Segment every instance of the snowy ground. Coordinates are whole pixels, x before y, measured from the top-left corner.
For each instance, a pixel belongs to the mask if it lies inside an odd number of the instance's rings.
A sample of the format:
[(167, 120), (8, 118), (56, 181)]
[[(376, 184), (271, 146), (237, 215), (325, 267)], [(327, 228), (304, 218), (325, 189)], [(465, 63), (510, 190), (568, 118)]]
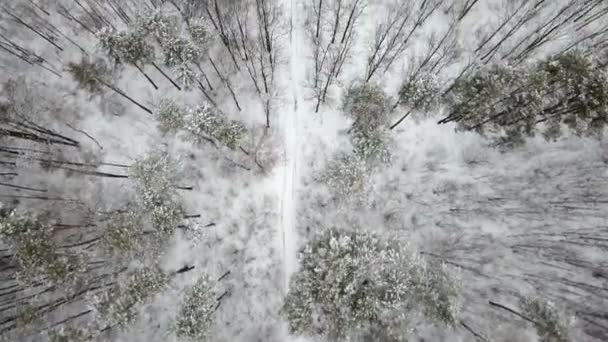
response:
[[(218, 312), (213, 341), (252, 341), (281, 342), (290, 341), (279, 312), (291, 273), (297, 271), (297, 251), (316, 230), (331, 226), (357, 226), (410, 240), (429, 257), (444, 261), (460, 275), (464, 287), (463, 320), (486, 337), (499, 339), (513, 329), (529, 328), (506, 313), (487, 306), (488, 299), (514, 306), (519, 295), (536, 292), (576, 313), (585, 333), (580, 341), (608, 341), (608, 144), (569, 136), (553, 144), (535, 138), (524, 147), (504, 153), (488, 146), (487, 141), (475, 134), (456, 133), (452, 125), (435, 125), (440, 113), (421, 120), (410, 118), (393, 133), (393, 161), (371, 177), (367, 205), (334, 203), (327, 189), (316, 180), (319, 172), (335, 153), (351, 149), (346, 132), (352, 122), (339, 110), (342, 91), (353, 80), (360, 78), (366, 62), (367, 44), (375, 14), (364, 16), (354, 54), (341, 81), (332, 89), (330, 99), (316, 115), (307, 82), (310, 65), (310, 45), (305, 34), (305, 1), (285, 0), (281, 3), (289, 31), (283, 46), (283, 60), (278, 81), (280, 97), (271, 133), (278, 141), (282, 161), (268, 174), (244, 170), (225, 160), (223, 155), (204, 146), (194, 146), (179, 139), (162, 137), (148, 116), (111, 94), (93, 98), (77, 90), (67, 74), (57, 80), (21, 65), (14, 68), (51, 94), (63, 94), (56, 100), (73, 109), (74, 113), (61, 113), (66, 120), (96, 139), (103, 148), (81, 135), (86, 148), (106, 162), (127, 164), (150, 149), (163, 146), (179, 157), (185, 170), (184, 184), (195, 189), (183, 193), (190, 212), (202, 215), (201, 223), (212, 223), (200, 244), (179, 237), (172, 241), (173, 248), (164, 261), (168, 270), (192, 263), (196, 268), (148, 308), (140, 325), (130, 333), (116, 338), (122, 341), (168, 341), (170, 337), (160, 336), (176, 304), (178, 291), (204, 272), (217, 277), (229, 269), (231, 273), (221, 285), (231, 291)], [(69, 182), (66, 174), (58, 172), (49, 179), (41, 176), (17, 179), (23, 184), (38, 187), (51, 179), (64, 194), (78, 195), (93, 203), (99, 197), (114, 197), (129, 186), (126, 180), (104, 180), (102, 185), (78, 186)], [(117, 84), (152, 106), (163, 93), (185, 103), (195, 103), (198, 98), (192, 94), (184, 95), (165, 83), (155, 93), (135, 71), (126, 68)], [(405, 57), (394, 69), (377, 81), (394, 95), (408, 61)], [(245, 92), (244, 106), (252, 110), (233, 114), (252, 125), (260, 122), (263, 115), (256, 100)], [(75, 59), (80, 54), (73, 46), (60, 54), (37, 41), (37, 51), (60, 64)], [(460, 329), (427, 337), (432, 341), (473, 341), (470, 333)], [(90, 34), (76, 30), (73, 36), (91, 52), (95, 50)], [(222, 108), (233, 108), (227, 97), (223, 97)], [(17, 71), (1, 75), (2, 82)], [(484, 6), (474, 19), (483, 16)], [(158, 73), (150, 72), (157, 79), (162, 79)]]
[(282, 170), (283, 177), (281, 203), (282, 228), (284, 259), (285, 289), (287, 289), (290, 275), (294, 272), (297, 265), (297, 236), (296, 227), (297, 189), (299, 182), (298, 175), (299, 143), (299, 118), (305, 109), (305, 103), (302, 96), (303, 92), (302, 85), (305, 80), (303, 70), (300, 66), (306, 61), (300, 57), (303, 56), (300, 46), (302, 39), (300, 32), (302, 23), (298, 20), (300, 9), (296, 0), (290, 0), (288, 4), (290, 17), (289, 34), (289, 85), (288, 90), (289, 98), (286, 105), (286, 109), (282, 116), (283, 132), (285, 139), (285, 146), (287, 163)]

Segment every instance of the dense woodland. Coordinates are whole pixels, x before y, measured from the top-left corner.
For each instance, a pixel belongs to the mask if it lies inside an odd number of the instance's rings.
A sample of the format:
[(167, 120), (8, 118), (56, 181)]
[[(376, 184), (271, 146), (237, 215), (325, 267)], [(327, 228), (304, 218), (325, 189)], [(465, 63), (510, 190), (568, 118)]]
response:
[[(540, 341), (547, 342), (608, 340), (608, 148), (604, 136), (608, 119), (608, 2), (599, 0), (56, 0), (19, 0), (0, 3), (0, 338), (9, 341), (297, 341)], [(281, 182), (292, 171), (292, 185)], [(285, 247), (287, 238), (298, 248)], [(288, 265), (291, 254), (298, 265)]]

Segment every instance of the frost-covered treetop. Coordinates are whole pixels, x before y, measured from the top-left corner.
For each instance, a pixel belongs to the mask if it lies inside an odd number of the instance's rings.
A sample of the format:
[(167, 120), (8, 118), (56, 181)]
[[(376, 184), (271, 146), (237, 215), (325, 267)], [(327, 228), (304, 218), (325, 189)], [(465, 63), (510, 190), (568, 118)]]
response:
[(144, 37), (134, 32), (128, 32), (122, 31), (118, 32), (108, 27), (105, 27), (98, 32), (97, 35), (101, 47), (112, 57), (118, 62), (134, 64), (144, 64), (152, 62), (154, 59), (154, 50), (153, 46), (147, 43)]
[(159, 129), (164, 133), (175, 133), (182, 129), (188, 133), (187, 138), (196, 142), (207, 141), (211, 140), (233, 149), (237, 148), (244, 138), (245, 134), (247, 130), (241, 122), (228, 119), (224, 113), (218, 108), (206, 102), (201, 102), (198, 106), (192, 107), (181, 107), (171, 100), (162, 100), (154, 112), (154, 114), (159, 122)]
[(159, 234), (166, 236), (171, 235), (183, 217), (183, 206), (176, 193), (175, 188), (179, 170), (177, 164), (167, 153), (158, 151), (153, 151), (145, 157), (136, 161), (129, 169), (129, 175), (135, 179), (137, 191), (141, 206), (147, 213), (152, 225)]
[(133, 26), (134, 31), (139, 35), (143, 37), (151, 35), (150, 36), (162, 43), (168, 39), (175, 37), (179, 34), (178, 22), (178, 18), (174, 16), (168, 16), (163, 14), (160, 9), (155, 9), (157, 10), (143, 12), (135, 18)]
[(173, 186), (176, 180), (178, 168), (176, 162), (172, 160), (169, 154), (161, 151), (153, 151), (144, 157), (135, 161), (129, 168), (129, 176), (135, 179), (138, 192), (142, 200), (144, 207), (149, 208), (162, 204), (167, 198), (171, 198), (175, 192)]
[[(577, 51), (573, 51), (555, 56), (540, 64), (538, 68), (543, 73), (549, 88), (548, 92), (551, 106), (546, 112), (553, 115), (548, 119), (549, 127), (555, 129), (555, 125), (562, 123), (579, 135), (601, 136), (608, 120), (608, 72), (593, 59)], [(550, 129), (546, 137), (554, 139), (559, 132), (553, 133)]]
[(246, 129), (241, 122), (234, 120), (230, 120), (217, 108), (207, 103), (203, 103), (194, 108), (189, 108), (185, 124), (185, 130), (190, 133), (193, 140), (199, 141), (210, 138), (232, 149), (237, 148), (244, 137)]
[(520, 306), (524, 315), (533, 321), (539, 340), (545, 342), (570, 342), (574, 341), (571, 335), (575, 321), (573, 317), (567, 317), (559, 310), (553, 302), (530, 297), (523, 297), (520, 302)]
[(83, 342), (90, 341), (91, 337), (81, 330), (75, 328), (67, 327), (61, 327), (58, 331), (54, 331), (49, 333), (49, 342)]
[(363, 157), (357, 154), (339, 154), (331, 160), (321, 174), (319, 180), (324, 183), (332, 190), (335, 197), (339, 200), (346, 200), (361, 199), (365, 194), (367, 187), (367, 177), (371, 170)]
[(354, 84), (348, 89), (344, 99), (342, 107), (345, 114), (350, 115), (354, 121), (353, 125), (356, 129), (367, 130), (373, 130), (382, 125), (386, 124), (390, 107), (389, 100), (382, 88), (376, 85), (366, 83), (361, 85)]
[(78, 84), (78, 86), (92, 93), (99, 93), (103, 88), (103, 84), (100, 82), (109, 79), (109, 70), (107, 66), (102, 60), (98, 59), (92, 61), (84, 58), (79, 62), (70, 62), (67, 66), (67, 70), (72, 76)]
[(174, 101), (170, 99), (163, 99), (155, 109), (153, 114), (155, 118), (158, 122), (159, 129), (163, 134), (174, 133), (183, 128), (185, 121), (185, 110)]
[(163, 203), (155, 206), (149, 213), (152, 226), (156, 231), (156, 232), (162, 236), (170, 236), (175, 230), (183, 218), (184, 210), (180, 202), (173, 200), (168, 200)]
[(202, 52), (199, 48), (188, 39), (180, 37), (171, 37), (162, 42), (163, 56), (163, 63), (167, 66), (171, 67), (186, 63), (195, 62), (201, 58)]
[(439, 104), (440, 94), (440, 85), (435, 75), (425, 74), (407, 82), (402, 86), (399, 92), (399, 103), (404, 106), (414, 110), (418, 110), (424, 112), (436, 109)]
[(547, 140), (555, 140), (561, 136), (562, 126), (566, 126), (578, 135), (583, 135), (601, 137), (608, 118), (608, 75), (596, 62), (576, 51), (554, 56), (535, 64), (515, 67), (511, 66), (494, 66), (480, 70), (470, 77), (456, 82), (448, 98), (452, 119), (457, 121), (461, 129), (478, 131), (497, 135), (512, 143), (523, 143), (525, 137), (534, 136), (539, 130)]
[(100, 225), (103, 230), (103, 234), (102, 238), (105, 245), (111, 255), (120, 256), (128, 256), (138, 252), (142, 242), (142, 236), (144, 229), (144, 221), (141, 211), (136, 208), (128, 208), (125, 211), (113, 212), (105, 218), (102, 218)]
[(351, 139), (353, 146), (355, 155), (368, 162), (373, 165), (378, 162), (384, 164), (390, 163), (391, 159), (391, 153), (389, 147), (391, 140), (389, 132), (385, 129), (379, 128), (379, 129), (368, 131), (355, 130), (352, 134)]
[(143, 40), (147, 37), (151, 37), (161, 48), (163, 56), (163, 62), (166, 66), (173, 67), (198, 61), (202, 55), (202, 50), (210, 39), (207, 26), (202, 21), (192, 24), (188, 28), (189, 37), (181, 35), (178, 18), (174, 16), (168, 16), (164, 14), (159, 10), (144, 13), (136, 18), (133, 28), (133, 35)]
[(451, 111), (465, 118), (475, 115), (480, 110), (483, 114), (494, 112), (497, 105), (502, 104), (498, 101), (506, 94), (505, 88), (512, 90), (512, 84), (518, 80), (516, 71), (512, 67), (506, 66), (493, 65), (489, 67), (480, 69), (469, 78), (458, 80), (447, 98), (451, 107)]
[(404, 243), (395, 240), (389, 241), (367, 232), (341, 231), (330, 229), (323, 232), (304, 248), (300, 254), (301, 270), (292, 277), (283, 310), (288, 320), (290, 332), (301, 335), (324, 335), (331, 341), (347, 341), (355, 335), (365, 336), (374, 340), (406, 341), (410, 324), (421, 317), (452, 326), (456, 321), (456, 302), (458, 295), (458, 285), (448, 275), (442, 265), (430, 265)]
[(210, 34), (211, 30), (206, 22), (202, 20), (198, 20), (190, 24), (188, 29), (192, 42), (200, 48), (204, 48), (208, 46), (212, 41), (214, 37)]
[(182, 301), (174, 327), (175, 334), (180, 338), (185, 338), (194, 341), (204, 342), (208, 340), (213, 317), (217, 304), (215, 283), (206, 275), (200, 277), (194, 285), (186, 291)]
[(135, 322), (139, 316), (140, 306), (151, 300), (153, 296), (162, 291), (167, 284), (168, 279), (164, 273), (160, 270), (155, 268), (142, 268), (130, 274), (126, 280), (116, 289), (99, 300), (96, 306), (96, 309), (102, 321), (111, 326), (116, 326), (123, 329), (127, 329), (131, 324)]
[(22, 282), (29, 283), (45, 277), (52, 283), (62, 283), (71, 280), (72, 276), (77, 275), (81, 269), (81, 264), (79, 258), (66, 252), (60, 253), (53, 239), (53, 230), (51, 226), (34, 219), (10, 211), (0, 216), (0, 238), (10, 243), (14, 251), (18, 264), (17, 278)]

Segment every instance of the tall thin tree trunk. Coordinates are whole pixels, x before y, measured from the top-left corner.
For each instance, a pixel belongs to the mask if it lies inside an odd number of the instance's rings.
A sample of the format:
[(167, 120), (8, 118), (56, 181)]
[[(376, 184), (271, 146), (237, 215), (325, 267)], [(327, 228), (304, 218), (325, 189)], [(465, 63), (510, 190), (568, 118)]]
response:
[(222, 75), (211, 57), (209, 57), (209, 59), (213, 67), (217, 74), (222, 80), (231, 94), (233, 100), (236, 106), (239, 111), (243, 111), (242, 110), (236, 96), (235, 92), (234, 92), (230, 83), (229, 80)]
[(150, 114), (154, 113), (148, 108), (132, 98), (118, 88), (98, 78), (96, 78), (96, 80), (108, 88), (112, 90), (123, 97), (131, 102), (143, 110)]
[(135, 63), (132, 63), (133, 66), (143, 75), (154, 88), (156, 90), (158, 90), (158, 87), (152, 79), (146, 74), (144, 70)]
[(158, 66), (157, 67), (156, 63), (151, 63), (152, 66), (171, 83), (174, 87), (180, 91), (182, 90), (182, 88)]
[(16, 20), (19, 23), (35, 33), (49, 43), (58, 49), (58, 50), (63, 51), (63, 48), (55, 43), (51, 38), (46, 36), (30, 25), (25, 22), (21, 19), (13, 14), (4, 7), (3, 6), (4, 11), (10, 16)]
[(200, 63), (196, 63), (196, 65), (198, 69), (201, 73), (201, 74), (205, 80), (210, 90), (213, 90), (213, 87), (210, 82), (209, 78), (208, 78), (206, 73), (201, 66)]

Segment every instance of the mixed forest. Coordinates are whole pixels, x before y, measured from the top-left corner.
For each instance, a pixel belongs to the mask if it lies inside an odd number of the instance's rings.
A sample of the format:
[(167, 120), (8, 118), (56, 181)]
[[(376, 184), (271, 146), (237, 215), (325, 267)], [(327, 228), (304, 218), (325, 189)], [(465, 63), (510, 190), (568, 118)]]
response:
[(608, 122), (608, 2), (601, 0), (21, 0), (0, 2), (0, 341), (84, 342), (89, 341), (316, 341), (391, 342), (422, 341), (571, 342), (608, 340), (608, 146), (605, 135)]

